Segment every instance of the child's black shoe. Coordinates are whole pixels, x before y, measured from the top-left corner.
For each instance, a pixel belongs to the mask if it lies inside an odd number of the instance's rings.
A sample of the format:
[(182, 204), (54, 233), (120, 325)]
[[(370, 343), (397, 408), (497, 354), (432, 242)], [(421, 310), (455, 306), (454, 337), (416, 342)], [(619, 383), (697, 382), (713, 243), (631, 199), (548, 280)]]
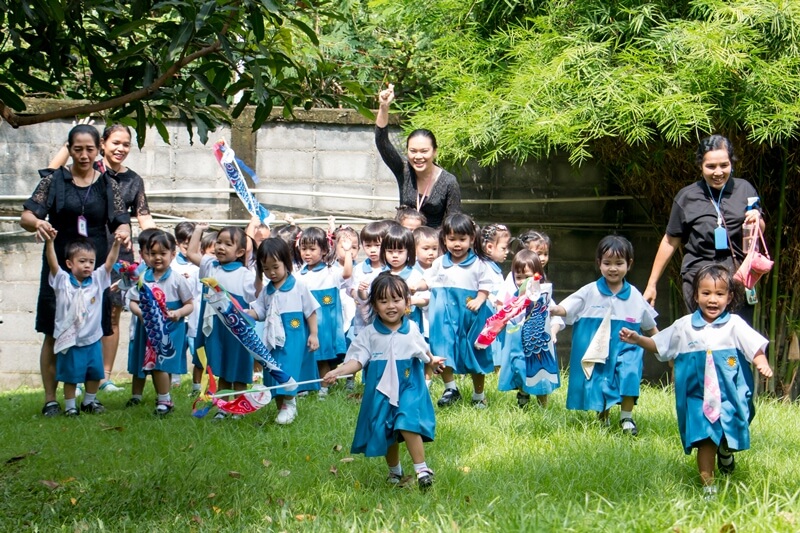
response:
[(460, 393), (458, 389), (445, 389), (440, 399), (438, 400), (437, 405), (441, 407), (445, 407), (450, 406), (461, 399)]

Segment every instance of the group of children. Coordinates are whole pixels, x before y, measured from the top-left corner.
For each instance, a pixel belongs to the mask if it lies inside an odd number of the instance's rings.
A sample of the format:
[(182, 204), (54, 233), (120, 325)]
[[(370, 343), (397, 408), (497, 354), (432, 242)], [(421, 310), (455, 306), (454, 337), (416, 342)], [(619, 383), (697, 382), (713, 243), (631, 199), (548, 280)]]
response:
[[(359, 233), (349, 226), (322, 228), (287, 224), (272, 231), (254, 220), (246, 229), (228, 226), (210, 234), (207, 225), (180, 223), (174, 235), (158, 230), (143, 230), (138, 237), (142, 262), (140, 286), (128, 291), (129, 308), (136, 317), (129, 353), (129, 369), (134, 379), (129, 407), (141, 403), (144, 380), (151, 373), (157, 396), (156, 415), (172, 412), (169, 376), (186, 373), (186, 348), (194, 355), (193, 391), (198, 392), (203, 369), (195, 350), (202, 345), (222, 388), (245, 391), (254, 379), (254, 359), (203, 302), (199, 278), (214, 278), (260, 326), (262, 339), (284, 371), (302, 385), (293, 390), (276, 389), (277, 424), (292, 424), (298, 413), (296, 397), (314, 391), (322, 401), (338, 378), (362, 372), (365, 388), (352, 449), (370, 456), (385, 456), (392, 484), (402, 479), (398, 443), (406, 442), (421, 489), (432, 485), (433, 473), (425, 462), (423, 443), (434, 439), (435, 415), (428, 389), (433, 373), (441, 373), (445, 388), (437, 404), (444, 408), (462, 400), (454, 375), (470, 374), (473, 387), (471, 401), (476, 409), (486, 409), (485, 376), (499, 370), (498, 389), (516, 392), (519, 407), (527, 406), (534, 395), (541, 406), (560, 384), (555, 335), (567, 324), (574, 326), (566, 407), (596, 412), (608, 424), (610, 408), (620, 403), (620, 430), (634, 436), (639, 432), (631, 412), (639, 396), (644, 348), (663, 360), (674, 360), (679, 428), (686, 452), (698, 447), (698, 464), (704, 485), (713, 490), (714, 456), (722, 473), (733, 470), (733, 451), (748, 449), (753, 381), (749, 361), (766, 377), (772, 374), (763, 354), (767, 341), (729, 311), (736, 294), (731, 273), (716, 264), (701, 269), (695, 279), (696, 312), (658, 333), (654, 310), (625, 278), (633, 263), (633, 246), (622, 236), (610, 235), (599, 243), (595, 260), (602, 276), (557, 304), (546, 273), (551, 243), (546, 235), (532, 230), (518, 237), (522, 247), (513, 257), (510, 273), (504, 279), (500, 265), (506, 260), (513, 236), (501, 223), (479, 227), (466, 213), (449, 214), (439, 231), (425, 226), (423, 215), (404, 207), (394, 221), (369, 222)], [(105, 286), (119, 246), (116, 242), (105, 265), (96, 270), (82, 257), (93, 255), (84, 245), (68, 250), (70, 275), (51, 260), (51, 279), (58, 296), (57, 339), (64, 327), (78, 331), (76, 347), (98, 342), (97, 291)], [(86, 381), (83, 412), (102, 412), (94, 394), (103, 369), (94, 351), (71, 349), (59, 364), (59, 380), (64, 381), (68, 414), (75, 414), (74, 384)], [(162, 294), (172, 326), (167, 328), (175, 356), (157, 357), (150, 369), (145, 366), (147, 334), (141, 320), (146, 309), (139, 297), (144, 290)], [(488, 323), (501, 323), (495, 342), (476, 343)], [(279, 385), (264, 371), (264, 385)], [(81, 375), (79, 360), (87, 361)], [(366, 258), (357, 263), (360, 249)]]

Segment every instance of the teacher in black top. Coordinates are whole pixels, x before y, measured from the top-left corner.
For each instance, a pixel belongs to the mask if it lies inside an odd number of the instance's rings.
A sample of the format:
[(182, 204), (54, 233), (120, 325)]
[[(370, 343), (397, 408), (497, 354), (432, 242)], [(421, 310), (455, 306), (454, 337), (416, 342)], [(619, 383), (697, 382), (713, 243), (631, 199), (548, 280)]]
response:
[[(684, 254), (681, 267), (682, 291), (687, 308), (691, 311), (696, 307), (692, 286), (696, 272), (703, 266), (712, 263), (722, 263), (734, 273), (746, 254), (743, 248), (743, 225), (758, 223), (763, 232), (764, 224), (758, 205), (758, 192), (747, 180), (732, 177), (735, 159), (732, 145), (729, 139), (720, 135), (713, 135), (702, 140), (696, 155), (696, 162), (701, 169), (702, 179), (681, 189), (675, 197), (666, 231), (656, 254), (647, 286), (642, 296), (653, 306), (656, 298), (656, 285), (673, 254), (683, 244)], [(752, 305), (746, 305), (739, 312), (748, 322), (752, 320)]]
[(378, 150), (384, 162), (393, 173), (398, 183), (400, 196), (400, 204), (414, 208), (426, 216), (428, 226), (438, 228), (446, 216), (461, 211), (461, 193), (456, 177), (435, 164), (437, 146), (435, 137), (432, 132), (426, 129), (418, 129), (411, 132), (406, 141), (406, 158), (402, 157), (390, 142), (388, 133), (389, 107), (394, 98), (393, 84), (379, 93), (379, 108), (376, 120), (375, 139)]

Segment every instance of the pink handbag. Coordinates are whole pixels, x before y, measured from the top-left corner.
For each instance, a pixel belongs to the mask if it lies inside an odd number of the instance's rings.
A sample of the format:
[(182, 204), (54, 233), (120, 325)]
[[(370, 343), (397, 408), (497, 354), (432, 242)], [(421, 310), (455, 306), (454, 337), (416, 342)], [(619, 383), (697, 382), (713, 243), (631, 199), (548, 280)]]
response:
[[(774, 262), (770, 259), (762, 232), (759, 225), (756, 226), (757, 235), (752, 238), (750, 247), (743, 261), (734, 276), (734, 279), (742, 283), (748, 289), (752, 289), (763, 275), (767, 274), (772, 269)], [(764, 249), (764, 255), (759, 250), (759, 240)]]

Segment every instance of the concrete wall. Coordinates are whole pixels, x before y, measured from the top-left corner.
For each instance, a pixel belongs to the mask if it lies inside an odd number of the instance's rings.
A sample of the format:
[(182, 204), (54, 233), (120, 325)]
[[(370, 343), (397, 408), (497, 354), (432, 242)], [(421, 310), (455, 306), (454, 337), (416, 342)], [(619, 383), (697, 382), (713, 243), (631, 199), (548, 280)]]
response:
[[(490, 221), (507, 223), (515, 234), (530, 227), (547, 231), (554, 240), (549, 273), (556, 284), (558, 300), (597, 277), (593, 257), (595, 245), (603, 235), (616, 231), (633, 240), (640, 266), (632, 271), (630, 281), (643, 288), (660, 235), (646, 223), (647, 217), (638, 203), (631, 200), (597, 201), (597, 197), (615, 193), (602, 170), (590, 164), (576, 170), (562, 157), (553, 157), (546, 161), (520, 165), (504, 162), (489, 170), (475, 166), (453, 169), (460, 179), (466, 210), (480, 222)], [(209, 140), (225, 139), (261, 177), (260, 189), (389, 197), (389, 201), (304, 195), (260, 194), (259, 199), (278, 214), (343, 215), (370, 218), (393, 216), (398, 187), (374, 147), (373, 126), (353, 111), (321, 110), (298, 113), (297, 122), (270, 121), (254, 134), (243, 124), (213, 132)], [(176, 122), (168, 125), (170, 143), (165, 143), (154, 129), (148, 132), (146, 146), (140, 152), (135, 146), (126, 163), (145, 178), (153, 213), (201, 219), (241, 218), (238, 200), (231, 200), (228, 185), (208, 146), (191, 142), (184, 126)], [(42, 248), (29, 233), (19, 233), (16, 221), (0, 221), (0, 391), (24, 385), (39, 386), (38, 357), (41, 339), (33, 330)], [(14, 130), (0, 122), (0, 196), (29, 196), (38, 181), (36, 170), (44, 166), (65, 140), (72, 121), (58, 121)], [(578, 199), (580, 201), (490, 205), (471, 201), (529, 199)], [(115, 369), (123, 373), (127, 357), (127, 314), (123, 314), (122, 341)], [(21, 199), (0, 200), (0, 215), (18, 217), (21, 210)], [(654, 379), (662, 375), (664, 367), (648, 360), (645, 374)], [(559, 338), (560, 358), (568, 358), (569, 334)], [(220, 193), (175, 194), (190, 189), (215, 189)], [(168, 191), (167, 195), (156, 195), (154, 191)], [(395, 131), (396, 144), (402, 142)]]

